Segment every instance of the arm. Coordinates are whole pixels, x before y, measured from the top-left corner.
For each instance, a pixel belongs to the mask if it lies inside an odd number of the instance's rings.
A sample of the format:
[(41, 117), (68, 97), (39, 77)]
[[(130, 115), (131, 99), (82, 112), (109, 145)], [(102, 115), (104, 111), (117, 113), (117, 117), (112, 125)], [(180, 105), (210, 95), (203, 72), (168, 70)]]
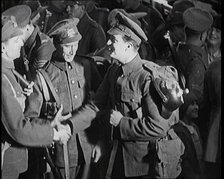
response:
[(38, 146), (49, 145), (53, 142), (53, 138), (54, 134), (53, 129), (48, 125), (43, 126), (38, 124), (32, 123), (31, 123), (29, 118), (25, 117), (19, 103), (18, 102), (13, 95), (13, 94), (7, 81), (3, 79), (2, 82), (2, 122), (5, 128), (8, 133), (14, 140), (23, 145), (30, 146)]
[(171, 122), (175, 117), (175, 112), (168, 118), (170, 119), (165, 119), (160, 115), (161, 111), (160, 107), (161, 101), (156, 92), (154, 88), (152, 88), (151, 81), (152, 80), (148, 78), (145, 82), (143, 92), (143, 97), (141, 102), (140, 113), (142, 113), (142, 115), (138, 115), (138, 117), (136, 118), (126, 117), (122, 117), (120, 122), (119, 127), (120, 136), (122, 140), (133, 140), (142, 141), (155, 140), (165, 135), (168, 130), (169, 130)]

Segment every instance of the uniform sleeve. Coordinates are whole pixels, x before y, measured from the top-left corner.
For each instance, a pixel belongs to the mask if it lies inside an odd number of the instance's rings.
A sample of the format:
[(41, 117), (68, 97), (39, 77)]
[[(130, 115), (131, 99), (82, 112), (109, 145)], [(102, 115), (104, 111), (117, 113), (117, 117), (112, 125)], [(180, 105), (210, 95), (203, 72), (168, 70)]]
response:
[(197, 98), (200, 102), (202, 100), (203, 94), (204, 79), (205, 73), (205, 68), (201, 61), (198, 59), (196, 58), (191, 61), (191, 62), (188, 66), (186, 72), (186, 83), (188, 90), (189, 88), (189, 93), (193, 93)]
[(135, 118), (125, 117), (122, 118), (119, 125), (120, 136), (122, 140), (146, 141), (150, 140), (153, 141), (165, 135), (166, 133), (170, 128), (171, 121), (173, 121), (175, 117), (175, 112), (171, 115), (169, 119), (164, 119), (160, 114), (160, 110), (156, 101), (158, 101), (151, 96), (157, 96), (153, 90), (152, 86), (150, 86), (151, 82), (151, 79), (147, 79), (144, 88), (144, 95), (141, 104), (142, 102), (141, 107), (142, 117)]
[(4, 126), (9, 135), (17, 142), (23, 145), (33, 147), (37, 147), (42, 146), (49, 145), (52, 143), (53, 139), (53, 129), (48, 125), (43, 125), (43, 126), (35, 123), (31, 123), (29, 118), (24, 116), (23, 112), (18, 102), (13, 95), (13, 94), (9, 85), (8, 82), (3, 79), (2, 82), (2, 101), (1, 105), (2, 113), (1, 119)]
[(108, 75), (106, 75), (100, 86), (97, 91), (97, 92), (93, 98), (93, 101), (90, 101), (79, 109), (74, 113), (73, 112), (72, 118), (69, 119), (72, 123), (74, 133), (77, 133), (84, 130), (90, 126), (92, 122), (96, 117), (98, 112), (102, 109), (107, 105), (108, 97), (109, 86), (108, 79)]

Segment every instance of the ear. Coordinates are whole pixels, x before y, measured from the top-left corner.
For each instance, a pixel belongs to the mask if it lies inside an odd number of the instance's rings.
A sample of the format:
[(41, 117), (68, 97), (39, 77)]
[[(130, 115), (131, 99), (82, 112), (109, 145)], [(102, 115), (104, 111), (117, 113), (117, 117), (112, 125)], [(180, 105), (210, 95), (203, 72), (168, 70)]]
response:
[(2, 52), (3, 54), (6, 50), (5, 44), (3, 43), (1, 44)]

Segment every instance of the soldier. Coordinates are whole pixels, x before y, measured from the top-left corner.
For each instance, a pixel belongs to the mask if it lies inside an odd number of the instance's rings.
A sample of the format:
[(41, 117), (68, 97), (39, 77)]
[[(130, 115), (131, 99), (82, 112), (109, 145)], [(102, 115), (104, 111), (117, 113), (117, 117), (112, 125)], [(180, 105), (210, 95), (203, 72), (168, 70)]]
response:
[[(2, 125), (2, 137), (1, 141), (2, 151), (2, 166), (1, 164), (2, 172), (2, 178), (11, 178), (15, 179), (18, 178), (19, 174), (27, 170), (28, 157), (27, 154), (27, 147), (41, 147), (50, 145), (54, 141), (67, 141), (70, 136), (69, 132), (65, 130), (60, 130), (58, 131), (49, 125), (41, 125), (37, 123), (31, 121), (29, 117), (24, 115), (25, 103), (26, 97), (30, 95), (33, 91), (33, 86), (35, 92), (38, 93), (39, 91), (34, 85), (24, 81), (21, 76), (18, 76), (18, 72), (15, 71), (13, 61), (20, 56), (20, 50), (23, 45), (23, 39), (22, 41), (23, 32), (18, 28), (14, 17), (4, 17), (2, 14), (2, 20), (3, 22), (1, 39), (2, 43), (2, 76), (1, 80), (2, 84), (2, 101), (1, 105), (2, 113), (1, 121)], [(61, 117), (62, 107), (58, 112), (54, 119), (57, 120)]]
[[(39, 75), (36, 76), (35, 81), (42, 91), (42, 95), (39, 96), (34, 94), (29, 97), (29, 104), (26, 111), (27, 115), (35, 114), (33, 117), (41, 116), (46, 117), (46, 115), (50, 117), (54, 116), (54, 112), (57, 108), (52, 94), (56, 93), (60, 102), (64, 107), (63, 114), (74, 113), (84, 105), (90, 99), (92, 94), (96, 91), (101, 81), (101, 78), (98, 71), (93, 67), (89, 59), (76, 55), (76, 53), (81, 36), (77, 28), (77, 24), (79, 20), (76, 18), (74, 19), (66, 19), (56, 23), (49, 32), (50, 37), (52, 37), (56, 50), (53, 55), (52, 60), (47, 63), (43, 70), (45, 71), (46, 75), (43, 75), (47, 83), (52, 85), (53, 91), (49, 90), (50, 96), (48, 102), (45, 97), (44, 86)], [(73, 134), (67, 145), (68, 147), (69, 169), (71, 179), (78, 178), (87, 178), (89, 174), (90, 165), (92, 154), (95, 150), (94, 148), (97, 133), (93, 126), (89, 127), (92, 121), (85, 117), (74, 121), (72, 116), (67, 126), (69, 128), (73, 131)], [(55, 153), (54, 157), (56, 166), (60, 168), (60, 172), (64, 178), (66, 166), (64, 162), (63, 149), (62, 145), (55, 145)], [(47, 82), (48, 77), (50, 82)], [(50, 112), (49, 109), (53, 109)]]
[(185, 24), (185, 29), (186, 41), (178, 44), (177, 51), (177, 59), (184, 74), (186, 81), (186, 87), (190, 90), (189, 95), (194, 95), (198, 101), (200, 105), (202, 98), (203, 87), (204, 79), (204, 75), (206, 70), (208, 66), (208, 57), (207, 53), (205, 49), (205, 42), (207, 37), (207, 33), (213, 23), (213, 19), (211, 15), (207, 11), (194, 7), (193, 7), (186, 10), (183, 14), (183, 20)]
[[(24, 63), (28, 63), (30, 70), (30, 74), (28, 74), (27, 78), (30, 78), (31, 74), (34, 74), (36, 69), (43, 67), (45, 63), (51, 59), (52, 54), (55, 49), (55, 48), (52, 42), (48, 36), (40, 32), (40, 30), (38, 26), (37, 25), (33, 25), (31, 21), (31, 10), (29, 6), (25, 5), (18, 5), (10, 8), (5, 11), (4, 11), (2, 15), (7, 16), (13, 16), (15, 17), (18, 24), (18, 26), (24, 33), (24, 46), (25, 54), (22, 54), (22, 56), (26, 55), (28, 60)], [(26, 73), (25, 70), (24, 66), (22, 66), (20, 61), (17, 61), (16, 66), (20, 73), (22, 74)]]
[(67, 6), (66, 10), (69, 16), (69, 18), (77, 18), (80, 20), (77, 26), (78, 30), (82, 36), (82, 38), (79, 43), (79, 48), (78, 46), (77, 54), (82, 55), (88, 55), (93, 54), (100, 49), (106, 45), (106, 37), (102, 27), (98, 24), (92, 19), (89, 16), (86, 10), (86, 6), (89, 0), (81, 0), (77, 1), (64, 1)]
[[(117, 60), (108, 70), (94, 98), (93, 99), (94, 105), (88, 105), (75, 113), (74, 118), (67, 120), (73, 122), (73, 129), (75, 125), (74, 121), (85, 117), (87, 119), (94, 117), (100, 108), (101, 113), (106, 115), (99, 120), (102, 124), (101, 133), (105, 141), (108, 146), (107, 151), (109, 155), (105, 155), (105, 165), (101, 165), (101, 170), (107, 169), (107, 178), (127, 178), (131, 177), (136, 178), (149, 178), (154, 171), (152, 165), (154, 152), (152, 153), (153, 144), (155, 140), (165, 135), (174, 119), (174, 113), (170, 112), (167, 116), (162, 117), (163, 109), (166, 109), (152, 85), (152, 76), (144, 67), (145, 61), (140, 58), (138, 51), (140, 44), (142, 40), (147, 40), (146, 36), (140, 27), (134, 22), (121, 13), (117, 13), (117, 17), (119, 22), (107, 32), (111, 35), (107, 43), (110, 49), (110, 56)], [(107, 157), (110, 158), (108, 168)], [(112, 150), (111, 152), (110, 144), (112, 144)], [(102, 172), (103, 178), (105, 173)]]

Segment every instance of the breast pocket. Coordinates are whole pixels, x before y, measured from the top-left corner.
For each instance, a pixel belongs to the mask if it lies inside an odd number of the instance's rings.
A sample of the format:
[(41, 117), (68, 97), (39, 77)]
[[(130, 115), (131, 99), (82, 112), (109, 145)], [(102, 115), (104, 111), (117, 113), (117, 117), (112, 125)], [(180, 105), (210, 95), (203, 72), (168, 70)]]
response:
[(126, 103), (125, 104), (128, 108), (128, 114), (133, 117), (137, 117), (141, 118), (142, 116), (141, 99), (141, 95), (136, 94), (131, 92), (122, 92), (121, 97), (121, 99), (122, 103)]

